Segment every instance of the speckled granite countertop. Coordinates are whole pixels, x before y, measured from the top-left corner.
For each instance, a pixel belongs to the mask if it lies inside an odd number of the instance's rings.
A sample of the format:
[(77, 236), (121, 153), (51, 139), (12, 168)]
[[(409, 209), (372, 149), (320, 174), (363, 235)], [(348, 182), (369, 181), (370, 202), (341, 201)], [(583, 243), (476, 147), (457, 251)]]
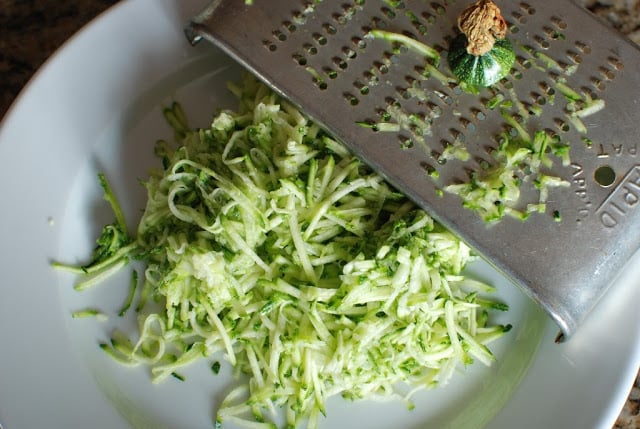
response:
[[(117, 0), (0, 0), (0, 118), (4, 115), (20, 91), (44, 61), (70, 37), (93, 18), (117, 2)], [(606, 19), (613, 26), (628, 35), (631, 39), (640, 44), (640, 0), (604, 0), (600, 1), (582, 0), (583, 4)], [(629, 429), (640, 429), (640, 378), (639, 376), (614, 428)]]

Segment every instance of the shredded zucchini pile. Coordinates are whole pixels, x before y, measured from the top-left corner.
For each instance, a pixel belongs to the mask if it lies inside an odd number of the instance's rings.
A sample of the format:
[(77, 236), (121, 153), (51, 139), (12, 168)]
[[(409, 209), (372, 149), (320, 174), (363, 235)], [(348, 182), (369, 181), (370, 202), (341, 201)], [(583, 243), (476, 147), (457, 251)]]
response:
[[(155, 383), (173, 375), (181, 379), (180, 369), (195, 361), (224, 359), (249, 380), (228, 394), (214, 419), (217, 425), (233, 420), (251, 427), (276, 427), (274, 415), (284, 412), (287, 427), (317, 426), (328, 398), (337, 394), (349, 399), (399, 399), (411, 406), (411, 395), (417, 390), (445, 384), (459, 366), (478, 361), (488, 365), (495, 359), (485, 344), (502, 336), (510, 327), (488, 323), (491, 309), (503, 310), (507, 307), (484, 296), (493, 288), (460, 274), (472, 257), (468, 247), (395, 190), (298, 111), (249, 76), (229, 89), (241, 100), (238, 111), (220, 111), (207, 129), (191, 130), (178, 103), (164, 112), (176, 132), (177, 144), (160, 141), (155, 150), (165, 166), (147, 180), (148, 202), (135, 237), (128, 237), (120, 214), (99, 240), (94, 261), (75, 271), (86, 273), (78, 289), (89, 287), (132, 259), (140, 259), (147, 265), (142, 290), (130, 292), (125, 309), (136, 299), (139, 312), (139, 332), (133, 337), (117, 331), (103, 349), (124, 364), (149, 364)], [(122, 213), (105, 180), (105, 195), (117, 213)]]

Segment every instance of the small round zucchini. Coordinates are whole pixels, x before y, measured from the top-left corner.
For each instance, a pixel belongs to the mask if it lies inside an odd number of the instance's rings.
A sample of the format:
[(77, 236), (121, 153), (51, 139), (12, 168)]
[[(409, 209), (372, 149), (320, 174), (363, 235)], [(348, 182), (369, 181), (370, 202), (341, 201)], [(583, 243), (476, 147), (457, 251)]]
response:
[(515, 55), (512, 45), (506, 37), (507, 25), (498, 8), (491, 0), (478, 0), (464, 10), (458, 19), (458, 24), (461, 34), (454, 38), (449, 48), (448, 59), (449, 65), (454, 75), (462, 85), (472, 90), (475, 88), (491, 86), (509, 74), (515, 60)]
[(507, 38), (496, 40), (491, 50), (485, 54), (477, 56), (468, 53), (467, 48), (468, 42), (467, 38), (464, 34), (460, 34), (452, 41), (448, 55), (448, 62), (453, 73), (459, 81), (473, 87), (487, 87), (492, 85), (508, 75), (515, 61), (515, 56), (513, 48), (509, 40)]

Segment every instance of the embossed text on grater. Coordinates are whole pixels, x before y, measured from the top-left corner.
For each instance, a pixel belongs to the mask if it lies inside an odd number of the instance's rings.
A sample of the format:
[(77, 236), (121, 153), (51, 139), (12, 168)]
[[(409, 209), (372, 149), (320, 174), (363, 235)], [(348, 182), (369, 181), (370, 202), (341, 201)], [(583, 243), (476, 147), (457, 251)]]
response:
[[(330, 1), (271, 0), (248, 5), (242, 0), (216, 0), (190, 23), (185, 32), (194, 43), (202, 38), (213, 42), (302, 110), (430, 214), (461, 237), (544, 308), (567, 338), (578, 328), (640, 244), (640, 168), (636, 136), (640, 118), (640, 73), (640, 54), (636, 47), (571, 1), (554, 2), (553, 6), (514, 1), (498, 3), (508, 24), (517, 59), (510, 75), (494, 86), (474, 94), (462, 90), (451, 76), (446, 59), (448, 44), (457, 32), (456, 18), (467, 3), (460, 1), (379, 1), (368, 0)], [(567, 185), (550, 189), (544, 213), (534, 213), (525, 221), (507, 216), (489, 225), (465, 206), (457, 195), (442, 191), (450, 184), (467, 181), (476, 172), (494, 167), (501, 136), (540, 131), (552, 136), (568, 150), (569, 157), (555, 157), (544, 174), (561, 178)], [(373, 29), (405, 35), (437, 50), (442, 60), (430, 60), (402, 44), (370, 36)], [(570, 90), (589, 100), (603, 100), (606, 108), (584, 118), (575, 115), (567, 98)], [(522, 209), (539, 194), (536, 181), (522, 175)], [(463, 147), (468, 156), (455, 158), (448, 155), (457, 147)], [(496, 100), (508, 102), (508, 109), (494, 107)], [(380, 124), (393, 123), (391, 129), (380, 129)]]

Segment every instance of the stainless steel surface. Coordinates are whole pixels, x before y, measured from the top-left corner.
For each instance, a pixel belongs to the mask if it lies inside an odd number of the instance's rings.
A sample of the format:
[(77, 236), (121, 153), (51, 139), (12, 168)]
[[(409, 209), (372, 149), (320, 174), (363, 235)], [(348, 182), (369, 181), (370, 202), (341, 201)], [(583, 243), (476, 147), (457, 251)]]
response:
[[(444, 85), (437, 79), (424, 77), (425, 59), (412, 52), (395, 52), (390, 42), (368, 37), (371, 28), (408, 33), (443, 53), (438, 70), (448, 74), (445, 52), (448, 38), (455, 33), (456, 17), (467, 4), (461, 1), (413, 2), (352, 1), (348, 2), (276, 1), (248, 6), (241, 0), (216, 0), (189, 24), (186, 33), (194, 42), (204, 37), (226, 51), (276, 90), (306, 112), (396, 186), (460, 236), (543, 307), (567, 338), (577, 329), (640, 244), (639, 226), (640, 176), (636, 130), (640, 120), (639, 100), (640, 90), (640, 55), (636, 47), (576, 4), (568, 1), (555, 2), (551, 8), (536, 3), (498, 2), (513, 31), (510, 35), (519, 58), (511, 76), (496, 91), (513, 96), (520, 106), (533, 105), (573, 65), (578, 72), (566, 77), (567, 85), (606, 101), (606, 109), (584, 119), (591, 145), (584, 144), (583, 135), (568, 121), (567, 102), (557, 93), (554, 104), (546, 104), (540, 117), (531, 116), (526, 123), (527, 131), (550, 129), (571, 145), (571, 164), (564, 166), (557, 159), (550, 172), (570, 182), (570, 186), (551, 190), (546, 214), (534, 214), (526, 223), (507, 216), (497, 224), (487, 225), (475, 213), (462, 207), (459, 197), (438, 190), (464, 177), (484, 163), (492, 163), (491, 151), (498, 145), (496, 135), (509, 128), (500, 113), (487, 107), (486, 101), (494, 95), (489, 89), (475, 95), (462, 92), (454, 85)], [(375, 132), (355, 122), (379, 120), (379, 113), (395, 106), (431, 125), (428, 132), (408, 125), (398, 132)], [(439, 163), (437, 159), (447, 145), (462, 141), (472, 155), (470, 161)], [(604, 167), (614, 173), (612, 184), (600, 184), (595, 178), (596, 171)], [(526, 46), (552, 59), (565, 70), (560, 72), (534, 55), (528, 56)], [(555, 222), (552, 212), (562, 213), (562, 222)], [(440, 177), (434, 180), (426, 172), (437, 171)]]

